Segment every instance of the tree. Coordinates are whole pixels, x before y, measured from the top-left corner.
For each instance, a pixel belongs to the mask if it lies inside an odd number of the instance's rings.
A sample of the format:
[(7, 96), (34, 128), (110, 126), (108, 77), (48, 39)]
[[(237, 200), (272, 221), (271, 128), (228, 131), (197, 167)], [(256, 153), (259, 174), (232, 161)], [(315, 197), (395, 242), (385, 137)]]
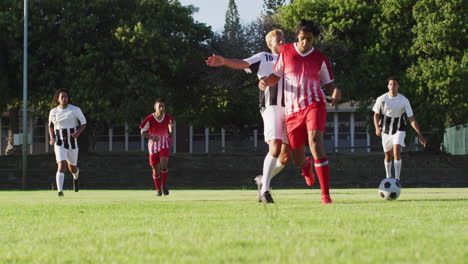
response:
[(235, 0), (229, 0), (228, 7), (225, 17), (225, 22), (223, 34), (229, 41), (238, 40), (240, 36), (242, 33), (241, 29), (242, 29), (240, 22), (239, 14)]

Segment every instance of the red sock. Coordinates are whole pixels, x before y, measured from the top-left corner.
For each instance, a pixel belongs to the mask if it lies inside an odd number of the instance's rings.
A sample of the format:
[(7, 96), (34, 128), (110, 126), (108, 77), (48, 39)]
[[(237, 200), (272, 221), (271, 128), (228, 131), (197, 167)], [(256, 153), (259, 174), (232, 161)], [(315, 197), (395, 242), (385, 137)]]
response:
[(164, 170), (161, 170), (160, 175), (161, 173), (162, 182), (162, 186), (165, 186), (167, 181), (168, 171), (168, 169)]
[(155, 186), (158, 191), (161, 191), (161, 176), (157, 175), (153, 175), (153, 179)]
[(322, 195), (329, 195), (329, 171), (328, 158), (323, 158), (318, 160), (314, 160), (315, 170), (317, 174), (320, 184), (322, 192)]

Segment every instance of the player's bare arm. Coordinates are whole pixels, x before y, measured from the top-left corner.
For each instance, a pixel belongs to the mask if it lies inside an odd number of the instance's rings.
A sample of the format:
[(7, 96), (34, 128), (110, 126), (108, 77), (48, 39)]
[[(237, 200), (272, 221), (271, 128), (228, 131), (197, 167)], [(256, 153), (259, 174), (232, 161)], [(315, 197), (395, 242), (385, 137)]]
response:
[(331, 82), (331, 83), (326, 84), (323, 86), (326, 94), (332, 96), (332, 99), (331, 106), (335, 106), (337, 104), (341, 101), (341, 92), (339, 88), (333, 83), (335, 82)]
[(260, 90), (265, 91), (266, 87), (274, 86), (275, 85), (279, 82), (280, 78), (280, 77), (274, 74), (271, 74), (271, 75), (265, 78), (262, 78), (259, 83), (259, 89), (262, 89)]
[(412, 116), (408, 118), (411, 124), (411, 125), (416, 132), (418, 136), (420, 142), (425, 148), (427, 144), (427, 142), (423, 136), (420, 130), (416, 120), (414, 116)]
[(226, 66), (230, 68), (237, 69), (245, 69), (249, 68), (249, 64), (246, 61), (238, 59), (233, 59), (225, 58), (222, 56), (213, 54), (212, 56), (208, 57), (207, 61), (206, 59), (206, 64), (209, 66), (213, 67)]
[(73, 133), (70, 135), (74, 138), (78, 138), (86, 127), (86, 124), (82, 124), (84, 125), (80, 125), (80, 127)]
[(144, 131), (141, 133), (145, 138), (150, 139), (156, 142), (158, 142), (160, 138), (157, 136), (153, 136), (149, 135), (147, 131)]
[(379, 122), (381, 120), (379, 120), (380, 118), (378, 113), (374, 113), (374, 124), (376, 132), (377, 137), (378, 136), (381, 136), (381, 130), (379, 126)]
[(53, 128), (49, 127), (49, 134), (50, 138), (49, 143), (50, 145), (54, 145), (55, 141), (55, 132)]

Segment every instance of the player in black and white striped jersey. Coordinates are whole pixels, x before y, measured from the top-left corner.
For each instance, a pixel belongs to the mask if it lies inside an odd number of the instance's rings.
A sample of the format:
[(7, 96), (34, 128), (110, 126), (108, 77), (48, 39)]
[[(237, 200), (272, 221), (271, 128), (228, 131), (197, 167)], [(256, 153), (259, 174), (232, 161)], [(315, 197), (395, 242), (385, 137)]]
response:
[(63, 196), (63, 191), (64, 175), (68, 162), (68, 167), (73, 176), (73, 183), (74, 191), (78, 193), (79, 187), (79, 170), (77, 166), (78, 156), (78, 143), (77, 139), (86, 127), (86, 120), (80, 108), (69, 103), (70, 98), (68, 90), (63, 89), (58, 89), (55, 94), (52, 102), (60, 104), (49, 112), (49, 125), (50, 145), (53, 145), (56, 159), (58, 166), (56, 177), (58, 196)]
[(400, 87), (398, 79), (393, 76), (387, 79), (387, 86), (389, 92), (377, 98), (372, 110), (374, 111), (374, 124), (376, 131), (376, 135), (382, 137), (382, 143), (385, 154), (385, 160), (386, 178), (392, 178), (391, 171), (392, 158), (394, 158), (395, 179), (400, 180), (400, 175), (402, 163), (400, 155), (401, 151), (401, 147), (405, 147), (406, 123), (406, 118), (408, 118), (412, 127), (416, 132), (422, 145), (426, 146), (426, 141), (421, 133), (413, 113), (409, 100), (403, 95), (398, 92)]
[[(269, 191), (270, 181), (276, 175), (284, 168), (286, 163), (290, 160), (290, 151), (285, 124), (285, 115), (284, 92), (282, 80), (277, 85), (267, 88), (265, 91), (259, 90), (259, 105), (264, 125), (264, 137), (269, 146), (269, 152), (266, 156), (263, 165), (263, 173), (254, 179), (259, 187), (259, 200), (269, 204), (274, 202)], [(276, 29), (269, 32), (265, 38), (267, 45), (271, 52), (260, 52), (244, 60), (227, 58), (217, 55), (210, 56), (206, 61), (207, 65), (214, 67), (221, 66), (226, 66), (235, 69), (242, 69), (257, 74), (259, 79), (270, 75), (276, 62), (279, 50), (284, 43), (284, 34), (280, 29)]]

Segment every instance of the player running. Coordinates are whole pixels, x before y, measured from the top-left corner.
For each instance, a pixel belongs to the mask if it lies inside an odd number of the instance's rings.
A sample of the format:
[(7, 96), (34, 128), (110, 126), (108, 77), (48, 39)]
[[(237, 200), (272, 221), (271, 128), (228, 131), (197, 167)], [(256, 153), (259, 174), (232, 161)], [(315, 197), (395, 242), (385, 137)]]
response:
[[(259, 105), (264, 125), (264, 138), (269, 147), (269, 151), (264, 159), (262, 175), (260, 175), (255, 178), (259, 191), (258, 201), (266, 203), (275, 203), (270, 192), (270, 183), (272, 178), (281, 172), (285, 165), (289, 160), (289, 144), (286, 133), (284, 107), (284, 91), (281, 81), (278, 85), (276, 84), (259, 91)], [(258, 78), (260, 79), (270, 75), (277, 58), (278, 51), (284, 42), (284, 34), (280, 29), (276, 29), (269, 32), (265, 37), (267, 45), (271, 52), (260, 52), (244, 60), (234, 59), (230, 59), (217, 55), (210, 56), (206, 61), (207, 65), (214, 67), (221, 66), (226, 66), (235, 69), (248, 69), (257, 74)]]
[(86, 127), (86, 120), (80, 108), (71, 104), (69, 104), (70, 98), (69, 92), (64, 89), (58, 89), (55, 94), (52, 103), (60, 104), (50, 111), (48, 120), (49, 126), (50, 145), (54, 145), (54, 149), (56, 160), (58, 166), (56, 176), (56, 183), (59, 198), (60, 197), (64, 196), (63, 191), (64, 175), (67, 165), (69, 170), (73, 176), (73, 187), (75, 192), (79, 192), (79, 170), (77, 166), (78, 156), (78, 138)]
[(319, 37), (320, 31), (319, 27), (314, 21), (302, 19), (296, 29), (297, 42), (283, 45), (280, 50), (278, 59), (273, 69), (273, 74), (260, 81), (259, 85), (261, 89), (274, 85), (279, 82), (282, 76), (284, 82), (286, 113), (286, 125), (289, 142), (293, 155), (293, 159), (296, 166), (302, 169), (302, 174), (310, 187), (315, 180), (312, 168), (312, 161), (310, 157), (306, 157), (305, 146), (309, 145), (314, 159), (315, 169), (318, 176), (322, 192), (322, 203), (327, 204), (332, 203), (329, 193), (329, 165), (324, 146), (324, 138), (326, 118), (326, 110), (325, 95), (321, 88), (321, 82), (327, 94), (331, 94), (333, 106), (341, 100), (341, 91), (335, 85), (330, 65), (326, 57), (318, 50), (313, 47), (314, 41)]
[(169, 191), (166, 185), (168, 174), (168, 162), (172, 137), (171, 137), (174, 121), (172, 115), (165, 113), (165, 101), (160, 98), (155, 100), (154, 106), (155, 112), (147, 116), (140, 125), (141, 133), (144, 137), (148, 139), (149, 163), (152, 169), (152, 175), (155, 186), (157, 190), (157, 196), (165, 195), (169, 195)]
[(427, 143), (419, 129), (418, 125), (413, 113), (409, 100), (403, 95), (399, 93), (400, 86), (397, 77), (392, 76), (387, 79), (387, 87), (389, 92), (378, 97), (373, 107), (374, 117), (374, 124), (377, 136), (382, 136), (382, 144), (385, 155), (384, 163), (386, 172), (386, 177), (391, 179), (392, 175), (391, 172), (392, 158), (394, 158), (395, 179), (399, 181), (402, 163), (400, 154), (401, 152), (401, 147), (405, 147), (406, 123), (406, 117), (408, 117), (412, 127), (416, 132), (421, 143), (425, 147)]

